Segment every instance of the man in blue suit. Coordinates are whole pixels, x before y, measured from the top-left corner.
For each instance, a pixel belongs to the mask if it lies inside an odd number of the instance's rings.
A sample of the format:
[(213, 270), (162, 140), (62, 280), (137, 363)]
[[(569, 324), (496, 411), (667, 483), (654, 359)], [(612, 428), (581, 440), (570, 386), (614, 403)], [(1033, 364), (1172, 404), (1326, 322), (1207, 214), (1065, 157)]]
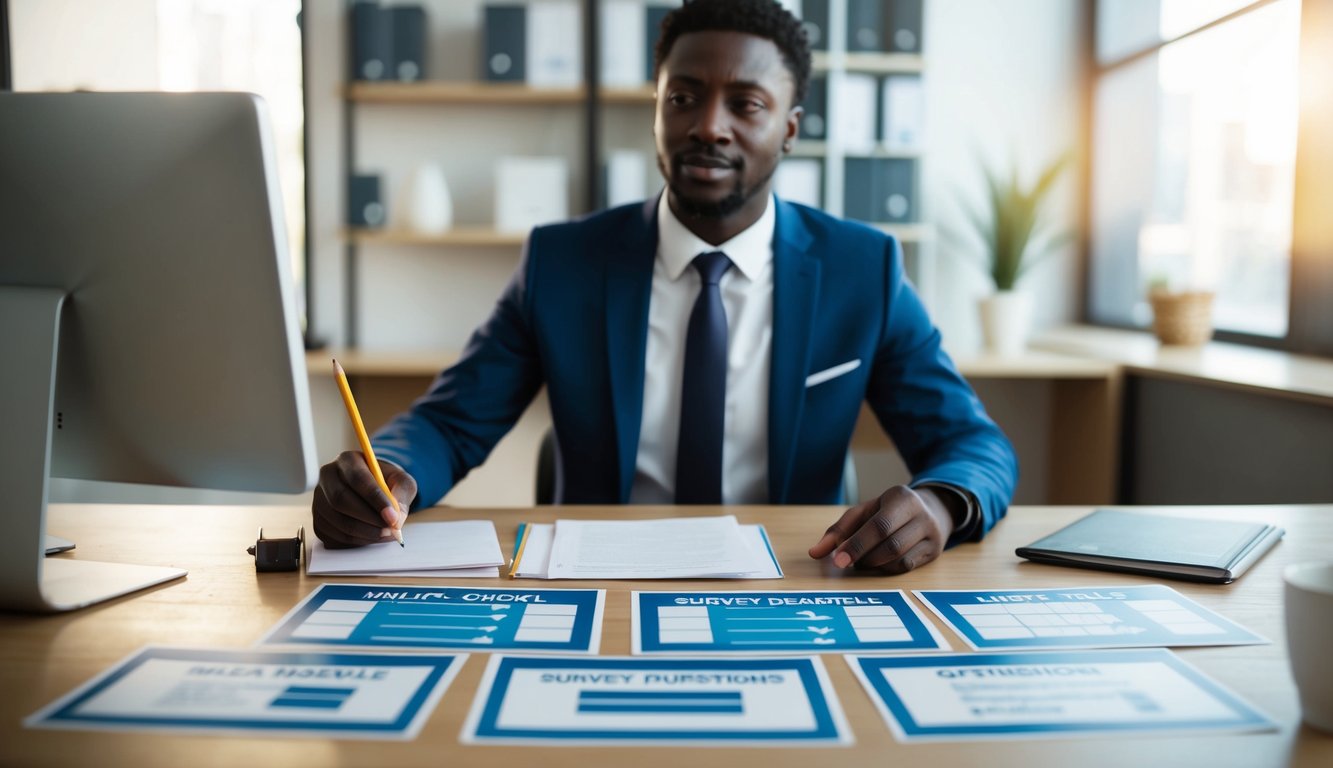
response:
[[(846, 451), (862, 400), (868, 403), (913, 473), (912, 481), (847, 510), (809, 550), (813, 558), (832, 556), (833, 564), (898, 574), (932, 561), (950, 544), (980, 538), (1005, 512), (1018, 473), (1012, 448), (942, 349), (939, 335), (905, 275), (898, 241), (878, 230), (778, 200), (771, 193), (774, 171), (796, 139), (811, 57), (799, 22), (772, 0), (693, 0), (666, 17), (657, 47), (656, 144), (666, 188), (660, 198), (533, 230), (512, 281), (455, 366), (443, 372), (424, 396), (377, 433), (373, 442), (389, 485), (405, 509), (432, 505), (487, 456), (544, 384), (548, 391), (557, 446), (557, 503), (705, 503), (838, 504)], [(386, 540), (390, 526), (401, 523), (358, 452), (346, 452), (323, 468), (313, 505), (315, 533), (330, 546), (352, 546)]]

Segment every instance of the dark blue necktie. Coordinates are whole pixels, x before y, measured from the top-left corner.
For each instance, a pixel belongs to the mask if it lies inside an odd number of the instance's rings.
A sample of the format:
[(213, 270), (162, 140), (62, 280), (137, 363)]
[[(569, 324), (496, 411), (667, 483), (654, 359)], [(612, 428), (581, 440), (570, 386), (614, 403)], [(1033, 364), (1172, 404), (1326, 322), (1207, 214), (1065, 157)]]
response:
[(727, 361), (727, 320), (718, 283), (732, 263), (723, 252), (717, 251), (697, 255), (692, 264), (701, 276), (702, 286), (689, 320), (682, 377), (681, 416), (677, 454), (676, 499), (677, 504), (720, 504), (722, 500), (722, 453)]

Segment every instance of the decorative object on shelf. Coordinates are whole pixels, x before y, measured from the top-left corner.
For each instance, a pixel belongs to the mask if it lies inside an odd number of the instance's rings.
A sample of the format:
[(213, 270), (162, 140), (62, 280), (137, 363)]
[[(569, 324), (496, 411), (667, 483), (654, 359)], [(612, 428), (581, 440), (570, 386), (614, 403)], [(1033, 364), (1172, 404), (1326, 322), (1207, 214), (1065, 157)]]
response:
[(496, 231), (509, 233), (526, 232), (536, 226), (566, 220), (569, 216), (569, 167), (566, 158), (552, 156), (548, 157), (501, 157), (497, 163), (495, 194)]
[(377, 228), (384, 226), (386, 219), (386, 211), (381, 196), (380, 176), (376, 175), (352, 175), (349, 179), (347, 191), (348, 197), (347, 224), (352, 227)]
[(1017, 283), (1031, 266), (1055, 251), (1055, 247), (1064, 236), (1047, 237), (1044, 242), (1038, 243), (1044, 202), (1070, 159), (1066, 152), (1042, 169), (1032, 187), (1025, 187), (1020, 183), (1016, 166), (1005, 181), (989, 170), (985, 171), (987, 186), (987, 208), (984, 214), (969, 217), (983, 243), (989, 276), (996, 292), (980, 300), (980, 313), (984, 342), (988, 351), (1003, 356), (1017, 355), (1025, 348), (1030, 325), (1032, 302), (1030, 294), (1016, 290)]
[(1153, 316), (1152, 330), (1163, 345), (1199, 346), (1211, 339), (1213, 332), (1212, 318), (1213, 292), (1200, 290), (1190, 291), (1171, 291), (1162, 284), (1151, 288), (1148, 296)]
[(435, 164), (421, 164), (412, 172), (405, 208), (407, 216), (406, 229), (423, 234), (443, 234), (453, 226), (453, 200), (442, 168)]

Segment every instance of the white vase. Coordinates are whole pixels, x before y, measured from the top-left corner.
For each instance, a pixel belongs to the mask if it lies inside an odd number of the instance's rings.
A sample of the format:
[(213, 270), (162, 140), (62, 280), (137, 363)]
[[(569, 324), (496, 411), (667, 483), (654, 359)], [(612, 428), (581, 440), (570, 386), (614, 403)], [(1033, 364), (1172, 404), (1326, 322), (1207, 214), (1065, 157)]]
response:
[(407, 204), (407, 226), (411, 230), (427, 234), (440, 234), (450, 229), (453, 223), (453, 209), (452, 198), (442, 168), (433, 164), (425, 164), (416, 168), (412, 175)]
[(1011, 291), (999, 291), (981, 299), (979, 305), (982, 331), (986, 351), (1001, 356), (1015, 356), (1021, 354), (1026, 347), (1031, 317), (1032, 305), (1031, 296), (1025, 292)]

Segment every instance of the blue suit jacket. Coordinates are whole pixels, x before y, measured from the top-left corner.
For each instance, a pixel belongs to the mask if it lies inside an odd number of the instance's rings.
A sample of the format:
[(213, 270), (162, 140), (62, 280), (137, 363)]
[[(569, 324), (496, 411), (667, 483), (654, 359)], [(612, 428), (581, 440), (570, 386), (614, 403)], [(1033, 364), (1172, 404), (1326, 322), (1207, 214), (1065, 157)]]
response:
[[(428, 393), (374, 435), (375, 452), (411, 472), (420, 487), (414, 507), (433, 505), (472, 468), (480, 464), (546, 384), (558, 448), (556, 500), (563, 503), (611, 504), (628, 502), (639, 440), (651, 281), (657, 245), (656, 201), (595, 213), (581, 220), (534, 229), (527, 243), (524, 258), (489, 319), (474, 334), (458, 363), (438, 376)], [(774, 247), (774, 298), (768, 441), (769, 502), (780, 504), (838, 504), (844, 460), (862, 400), (867, 401), (913, 473), (913, 483), (944, 482), (970, 490), (981, 505), (983, 533), (1005, 513), (1018, 472), (1012, 448), (941, 348), (940, 337), (904, 274), (900, 247), (894, 238), (867, 226), (838, 220), (812, 208), (778, 201)], [(807, 376), (855, 360), (861, 364), (845, 374), (807, 387)]]

